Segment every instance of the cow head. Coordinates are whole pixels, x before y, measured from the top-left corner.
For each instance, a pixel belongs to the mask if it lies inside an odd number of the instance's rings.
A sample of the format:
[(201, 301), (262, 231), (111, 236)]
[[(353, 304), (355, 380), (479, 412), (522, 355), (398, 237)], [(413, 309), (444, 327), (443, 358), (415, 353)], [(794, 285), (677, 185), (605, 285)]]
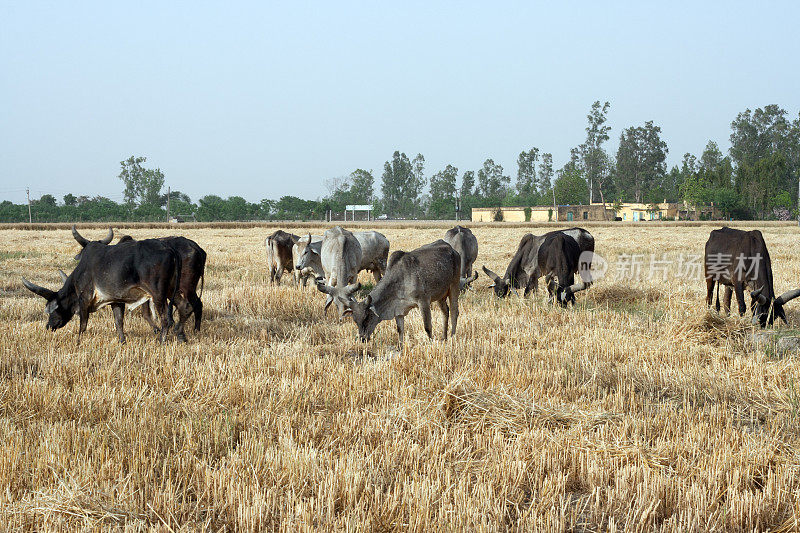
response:
[[(72, 229), (72, 233), (74, 238), (80, 245), (82, 249), (90, 242), (82, 236), (80, 234), (77, 230), (75, 225), (73, 223)], [(108, 233), (105, 238), (95, 241), (104, 245), (108, 245), (114, 237), (113, 228), (109, 228)], [(82, 251), (75, 256), (75, 260), (80, 260)]]
[(328, 307), (333, 303), (335, 303), (341, 318), (352, 313), (352, 305), (356, 302), (352, 295), (361, 288), (361, 283), (355, 283), (342, 287), (333, 287), (326, 284), (321, 277), (316, 280), (318, 290), (328, 295), (327, 296), (324, 310), (327, 312)]
[(518, 294), (510, 279), (502, 279), (497, 274), (483, 266), (482, 268), (485, 273), (493, 282), (488, 287), (494, 289), (496, 296), (503, 298), (508, 295), (511, 290)]
[[(71, 320), (72, 316), (78, 312), (78, 298), (73, 296), (75, 291), (61, 291), (57, 292), (37, 285), (29, 281), (23, 277), (22, 280), (25, 287), (35, 294), (44, 298), (47, 302), (45, 309), (49, 316), (46, 328), (49, 330), (57, 330), (64, 326)], [(59, 271), (65, 288), (69, 282), (66, 276), (63, 272)]]
[(470, 285), (478, 278), (478, 273), (476, 270), (471, 277), (460, 278), (459, 285), (462, 292), (470, 289)]
[(763, 287), (751, 292), (751, 308), (753, 315), (752, 324), (758, 324), (762, 327), (773, 324), (776, 318), (782, 319), (784, 323), (788, 323), (783, 306), (790, 301), (800, 295), (800, 289), (796, 289), (788, 291), (770, 301), (770, 298), (763, 294)]
[(320, 255), (310, 245), (312, 240), (310, 232), (306, 239), (300, 239), (295, 243), (298, 248), (298, 259), (295, 268), (302, 271), (303, 270), (310, 267), (314, 260), (313, 255)]
[(358, 328), (359, 338), (364, 342), (369, 340), (377, 325), (381, 320), (380, 316), (372, 302), (372, 298), (369, 294), (364, 301), (358, 302), (356, 301), (351, 304), (353, 318)]

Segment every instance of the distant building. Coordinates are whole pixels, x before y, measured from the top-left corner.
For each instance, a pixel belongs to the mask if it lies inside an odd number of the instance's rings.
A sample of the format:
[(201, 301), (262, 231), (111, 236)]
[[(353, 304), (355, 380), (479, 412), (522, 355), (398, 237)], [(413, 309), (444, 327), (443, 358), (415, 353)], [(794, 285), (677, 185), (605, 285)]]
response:
[[(664, 202), (659, 204), (623, 203), (618, 205), (618, 211), (614, 211), (611, 204), (594, 203), (589, 205), (569, 205), (520, 207), (522, 206), (472, 208), (472, 222), (491, 222), (500, 218), (506, 222), (546, 222), (613, 221), (617, 218), (623, 221), (670, 220), (718, 219), (722, 214), (713, 206), (703, 206), (698, 209), (683, 202)], [(530, 210), (530, 215), (526, 216), (526, 210)]]
[[(606, 206), (605, 213), (602, 204), (594, 204), (590, 205), (579, 205), (547, 206), (517, 207), (504, 207), (472, 208), (472, 222), (488, 222), (495, 221), (498, 216), (498, 210), (501, 214), (504, 222), (546, 222), (577, 221), (581, 220), (594, 221), (614, 220), (614, 212)], [(526, 217), (526, 210), (530, 209), (530, 216)]]

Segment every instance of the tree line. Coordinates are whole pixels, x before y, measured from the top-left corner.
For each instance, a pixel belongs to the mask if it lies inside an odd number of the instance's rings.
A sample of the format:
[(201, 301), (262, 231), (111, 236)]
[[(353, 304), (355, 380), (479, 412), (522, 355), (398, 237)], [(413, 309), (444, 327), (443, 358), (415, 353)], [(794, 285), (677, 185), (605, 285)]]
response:
[[(739, 113), (731, 123), (730, 148), (726, 155), (712, 139), (698, 156), (687, 152), (679, 165), (667, 168), (668, 146), (661, 136), (661, 128), (652, 121), (622, 129), (616, 154), (606, 151), (612, 130), (606, 121), (612, 105), (595, 101), (588, 112), (584, 141), (570, 150), (570, 158), (560, 169), (554, 169), (552, 154), (534, 146), (518, 155), (515, 179), (490, 157), (485, 160), (481, 168), (462, 171), (450, 163), (428, 176), (423, 154), (412, 157), (398, 150), (385, 162), (377, 184), (373, 170), (355, 169), (350, 175), (325, 180), (327, 194), (313, 201), (291, 196), (251, 203), (241, 197), (204, 196), (195, 202), (179, 191), (163, 192), (165, 177), (160, 169), (145, 168), (145, 157), (133, 157), (121, 162), (120, 180), (124, 183), (124, 201), (119, 204), (107, 198), (65, 195), (60, 202), (49, 193), (32, 202), (31, 210), (34, 221), (140, 221), (165, 220), (168, 200), (171, 213), (200, 221), (267, 220), (322, 220), (328, 212), (341, 213), (348, 204), (375, 204), (375, 212), (394, 218), (454, 219), (458, 207), (462, 218), (469, 218), (471, 207), (526, 206), (602, 202), (611, 205), (621, 202), (659, 203), (684, 201), (693, 206), (715, 205), (726, 217), (744, 219), (789, 219), (797, 217), (798, 177), (800, 173), (800, 115), (792, 121), (785, 110), (775, 104)], [(0, 202), (0, 222), (28, 221), (28, 205)]]

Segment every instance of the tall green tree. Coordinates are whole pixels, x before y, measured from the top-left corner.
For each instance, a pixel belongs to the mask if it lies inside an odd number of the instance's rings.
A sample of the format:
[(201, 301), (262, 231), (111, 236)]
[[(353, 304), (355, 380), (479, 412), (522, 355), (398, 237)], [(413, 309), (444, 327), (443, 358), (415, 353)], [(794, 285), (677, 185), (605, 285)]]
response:
[(554, 183), (554, 189), (556, 201), (559, 205), (579, 205), (585, 203), (588, 195), (588, 184), (580, 172), (575, 167), (567, 167), (559, 172), (559, 176)]
[(647, 121), (643, 126), (626, 128), (621, 134), (617, 157), (616, 177), (618, 190), (629, 200), (637, 202), (645, 202), (648, 191), (659, 187), (666, 175), (666, 156), (668, 152), (667, 143), (660, 138), (661, 128), (657, 126), (651, 121)]
[(425, 160), (423, 155), (418, 153), (412, 161), (412, 171), (411, 178), (406, 186), (407, 204), (406, 210), (408, 214), (419, 215), (421, 207), (423, 191), (426, 185), (426, 181), (424, 173), (425, 165)]
[(610, 175), (608, 163), (608, 157), (602, 145), (609, 140), (609, 134), (611, 127), (606, 124), (610, 105), (607, 101), (603, 104), (599, 101), (594, 101), (587, 117), (588, 123), (586, 130), (586, 141), (580, 146), (585, 177), (589, 184), (590, 201), (595, 201), (595, 192), (606, 185)]
[(383, 206), (387, 214), (391, 216), (407, 215), (407, 207), (409, 203), (408, 184), (413, 178), (412, 164), (406, 154), (395, 150), (391, 161), (385, 162), (381, 189)]
[(487, 159), (477, 174), (478, 180), (478, 193), (484, 201), (493, 202), (499, 202), (506, 196), (510, 183), (510, 178), (504, 174), (502, 165), (496, 163), (491, 159)]
[(741, 196), (748, 209), (758, 216), (765, 216), (780, 197), (780, 203), (785, 203), (786, 198), (792, 198), (791, 205), (796, 208), (796, 194), (800, 172), (800, 117), (794, 121), (790, 121), (785, 110), (776, 105), (770, 105), (752, 111), (748, 109), (738, 114), (732, 125), (730, 156), (735, 167), (734, 173), (735, 189)]
[(539, 194), (543, 196), (547, 195), (553, 186), (552, 181), (554, 173), (552, 153), (543, 153), (539, 167), (537, 183), (537, 187)]
[(539, 149), (534, 147), (527, 151), (522, 151), (519, 155), (517, 161), (518, 168), (517, 173), (517, 179), (516, 186), (518, 194), (525, 199), (530, 199), (537, 191), (537, 179), (536, 166), (539, 159)]
[(124, 197), (126, 202), (131, 207), (138, 205), (152, 205), (159, 206), (160, 192), (163, 187), (165, 178), (163, 172), (159, 169), (147, 169), (141, 165), (146, 162), (146, 157), (136, 157), (132, 156), (128, 159), (120, 162), (121, 166), (121, 171), (118, 177), (125, 185)]
[(438, 219), (450, 219), (455, 217), (455, 198), (457, 194), (457, 190), (456, 185), (458, 173), (458, 169), (452, 165), (448, 164), (445, 169), (436, 173), (431, 177), (430, 184), (430, 194), (429, 215)]
[(374, 178), (372, 172), (361, 169), (357, 169), (350, 174), (350, 185), (349, 189), (350, 195), (350, 201), (355, 204), (368, 204), (372, 202), (374, 194)]

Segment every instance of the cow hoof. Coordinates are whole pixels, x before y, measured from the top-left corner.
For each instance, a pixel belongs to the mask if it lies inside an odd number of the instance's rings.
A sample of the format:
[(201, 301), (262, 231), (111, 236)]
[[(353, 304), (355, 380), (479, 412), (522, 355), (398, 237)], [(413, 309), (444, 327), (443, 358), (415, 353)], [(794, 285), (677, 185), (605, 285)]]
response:
[(177, 340), (181, 342), (185, 343), (187, 342), (187, 338), (185, 334), (178, 334), (177, 336)]

